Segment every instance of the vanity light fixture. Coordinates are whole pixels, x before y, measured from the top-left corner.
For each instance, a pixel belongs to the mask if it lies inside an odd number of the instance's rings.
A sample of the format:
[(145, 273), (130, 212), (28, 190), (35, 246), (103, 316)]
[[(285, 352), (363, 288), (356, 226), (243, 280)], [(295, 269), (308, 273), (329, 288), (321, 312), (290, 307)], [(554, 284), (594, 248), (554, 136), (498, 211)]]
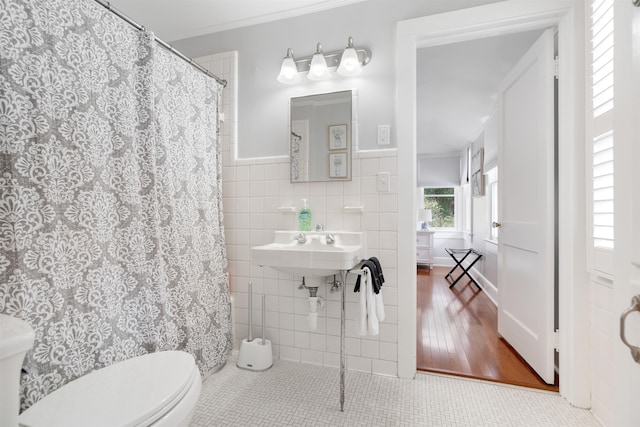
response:
[(331, 72), (335, 71), (339, 74), (345, 76), (354, 76), (360, 73), (363, 67), (369, 63), (371, 58), (371, 52), (365, 48), (354, 48), (352, 36), (348, 40), (348, 46), (343, 50), (335, 51), (323, 53), (321, 42), (317, 44), (316, 52), (311, 56), (300, 58), (294, 58), (292, 49), (288, 49), (287, 56), (283, 59), (279, 76), (277, 81), (287, 84), (294, 84), (299, 82), (301, 74), (305, 74), (309, 80), (325, 80), (331, 77)]

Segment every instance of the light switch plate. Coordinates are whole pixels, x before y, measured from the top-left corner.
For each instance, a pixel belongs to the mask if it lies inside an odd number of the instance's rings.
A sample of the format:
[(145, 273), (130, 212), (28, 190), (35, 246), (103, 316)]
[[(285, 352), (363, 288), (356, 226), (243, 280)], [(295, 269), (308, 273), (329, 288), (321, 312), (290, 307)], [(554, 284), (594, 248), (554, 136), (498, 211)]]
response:
[(377, 186), (378, 192), (390, 192), (390, 172), (379, 172), (377, 175)]
[(390, 125), (378, 125), (377, 134), (377, 144), (380, 145), (389, 145), (390, 143)]

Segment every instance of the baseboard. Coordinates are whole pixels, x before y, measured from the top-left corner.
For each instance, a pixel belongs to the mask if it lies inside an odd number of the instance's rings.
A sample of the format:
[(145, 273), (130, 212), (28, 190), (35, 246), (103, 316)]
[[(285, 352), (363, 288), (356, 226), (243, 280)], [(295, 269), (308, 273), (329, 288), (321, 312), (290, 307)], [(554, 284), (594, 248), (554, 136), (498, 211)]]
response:
[(482, 274), (474, 267), (470, 271), (471, 275), (485, 292), (488, 297), (496, 307), (498, 306), (497, 302), (498, 294), (498, 290), (492, 282), (491, 282)]
[(453, 260), (449, 257), (434, 257), (433, 260), (433, 266), (449, 267), (453, 267), (455, 264)]

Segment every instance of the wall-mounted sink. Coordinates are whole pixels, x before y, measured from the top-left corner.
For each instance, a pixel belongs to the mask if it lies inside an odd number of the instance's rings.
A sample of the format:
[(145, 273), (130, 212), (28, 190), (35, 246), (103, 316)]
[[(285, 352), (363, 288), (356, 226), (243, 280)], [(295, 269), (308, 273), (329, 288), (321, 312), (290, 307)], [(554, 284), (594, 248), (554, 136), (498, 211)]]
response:
[(329, 231), (304, 232), (294, 231), (274, 231), (274, 243), (253, 247), (251, 251), (253, 263), (262, 266), (269, 266), (279, 271), (300, 276), (327, 276), (338, 274), (340, 270), (350, 270), (364, 258), (366, 248), (365, 235), (361, 232)]

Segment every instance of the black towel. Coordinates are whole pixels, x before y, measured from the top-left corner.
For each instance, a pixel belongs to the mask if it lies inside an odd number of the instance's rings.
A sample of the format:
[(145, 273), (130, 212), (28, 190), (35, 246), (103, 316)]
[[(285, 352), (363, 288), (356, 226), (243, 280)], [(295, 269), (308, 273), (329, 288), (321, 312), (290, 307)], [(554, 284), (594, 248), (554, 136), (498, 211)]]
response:
[[(384, 278), (382, 272), (379, 262), (374, 256), (368, 260), (363, 260), (361, 268), (367, 267), (371, 272), (371, 281), (373, 288), (374, 293), (378, 294), (384, 282)], [(360, 284), (361, 276), (358, 276), (356, 282), (354, 289), (354, 292), (360, 292)]]
[(384, 284), (385, 280), (383, 275), (382, 268), (379, 261), (377, 257), (371, 257), (369, 260), (373, 262), (375, 264), (378, 274), (378, 279), (381, 287)]

